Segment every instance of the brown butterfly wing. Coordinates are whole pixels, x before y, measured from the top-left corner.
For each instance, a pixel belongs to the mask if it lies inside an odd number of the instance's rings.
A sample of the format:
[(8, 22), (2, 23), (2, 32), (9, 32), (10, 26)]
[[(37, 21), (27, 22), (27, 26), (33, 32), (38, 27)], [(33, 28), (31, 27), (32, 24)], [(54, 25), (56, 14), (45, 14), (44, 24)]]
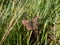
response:
[(37, 27), (38, 16), (37, 16), (32, 20), (33, 24), (33, 29), (34, 31)]
[(27, 30), (31, 30), (32, 28), (29, 23), (31, 21), (27, 20), (22, 20), (22, 23), (25, 27), (26, 25)]

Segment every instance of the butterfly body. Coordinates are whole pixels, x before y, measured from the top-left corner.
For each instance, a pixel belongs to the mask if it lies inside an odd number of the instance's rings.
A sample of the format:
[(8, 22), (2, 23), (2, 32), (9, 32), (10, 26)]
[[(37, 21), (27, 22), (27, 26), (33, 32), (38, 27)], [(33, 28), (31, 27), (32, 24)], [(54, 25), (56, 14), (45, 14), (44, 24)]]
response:
[(33, 22), (31, 21), (29, 21), (30, 26), (33, 31)]
[(22, 23), (25, 27), (26, 25), (27, 30), (35, 30), (37, 28), (37, 24), (38, 16), (33, 19), (31, 20), (22, 20)]

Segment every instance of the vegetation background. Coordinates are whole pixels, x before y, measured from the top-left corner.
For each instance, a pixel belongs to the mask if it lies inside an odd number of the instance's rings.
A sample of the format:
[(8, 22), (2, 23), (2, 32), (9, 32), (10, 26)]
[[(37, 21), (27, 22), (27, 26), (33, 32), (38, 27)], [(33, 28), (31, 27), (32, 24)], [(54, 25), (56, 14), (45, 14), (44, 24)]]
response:
[(21, 22), (22, 22), (23, 19), (29, 20), (30, 19), (32, 18), (30, 17), (34, 18), (37, 14), (38, 12), (39, 14), (39, 19), (38, 23), (39, 37), (38, 35), (39, 39), (38, 40), (39, 44), (36, 45), (60, 45), (60, 0), (0, 0), (0, 45), (35, 45), (36, 41), (34, 44), (31, 44), (31, 41), (29, 44), (29, 40), (28, 42), (30, 36), (30, 32), (32, 31), (29, 31), (23, 26)]

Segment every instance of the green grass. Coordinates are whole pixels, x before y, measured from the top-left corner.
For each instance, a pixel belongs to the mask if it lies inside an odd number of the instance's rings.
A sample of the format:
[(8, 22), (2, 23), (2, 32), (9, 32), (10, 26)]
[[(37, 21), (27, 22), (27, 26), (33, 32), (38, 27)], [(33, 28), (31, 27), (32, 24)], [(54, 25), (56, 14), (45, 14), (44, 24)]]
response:
[(32, 18), (33, 19), (39, 12), (39, 18), (37, 24), (38, 22), (38, 27), (39, 33), (37, 37), (38, 37), (38, 42), (39, 44), (38, 45), (40, 44), (41, 45), (60, 45), (60, 41), (59, 43), (60, 39), (60, 0), (0, 0), (0, 45), (36, 45), (35, 43), (37, 42), (34, 42), (34, 44), (31, 43), (33, 42), (29, 42), (29, 38), (30, 38), (31, 31), (28, 31), (24, 25), (22, 25), (22, 21), (23, 19), (30, 20)]

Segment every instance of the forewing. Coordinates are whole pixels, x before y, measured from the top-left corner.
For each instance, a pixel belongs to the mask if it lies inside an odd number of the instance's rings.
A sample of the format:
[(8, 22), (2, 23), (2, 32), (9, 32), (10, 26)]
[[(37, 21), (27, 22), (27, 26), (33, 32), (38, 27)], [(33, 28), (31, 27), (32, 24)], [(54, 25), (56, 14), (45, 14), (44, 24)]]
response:
[(25, 26), (27, 26), (29, 22), (28, 20), (22, 20), (22, 24)]
[(29, 23), (31, 21), (27, 20), (22, 20), (22, 23), (25, 27), (26, 25), (27, 30), (31, 30), (32, 29)]
[(33, 24), (33, 29), (36, 29), (37, 27), (38, 16), (37, 16), (32, 20)]

